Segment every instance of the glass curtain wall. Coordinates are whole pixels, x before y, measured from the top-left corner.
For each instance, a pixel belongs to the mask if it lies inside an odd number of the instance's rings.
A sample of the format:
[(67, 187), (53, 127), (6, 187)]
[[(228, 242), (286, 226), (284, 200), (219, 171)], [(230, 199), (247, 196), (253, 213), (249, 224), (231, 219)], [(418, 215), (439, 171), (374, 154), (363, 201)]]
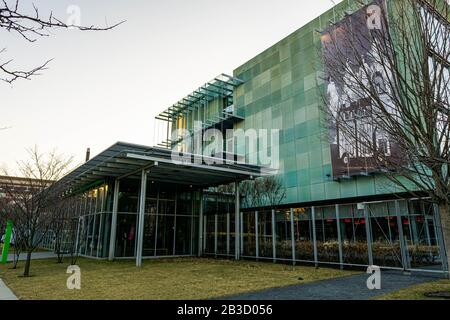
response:
[(109, 245), (109, 238), (105, 236), (105, 230), (109, 232), (109, 227), (111, 216), (110, 208), (111, 206), (111, 194), (107, 184), (101, 184), (75, 197), (73, 209), (78, 217), (79, 215), (79, 222), (77, 238), (78, 238), (77, 249), (79, 254), (82, 255), (91, 257), (102, 258), (106, 256)]
[[(210, 193), (204, 195), (204, 220), (206, 224), (204, 227), (204, 237), (205, 241), (204, 252), (209, 255), (234, 256), (235, 238), (235, 231), (234, 196), (225, 194)], [(247, 237), (244, 229), (243, 240)], [(244, 221), (246, 219), (244, 215), (243, 217)]]
[[(293, 260), (303, 262), (365, 266), (369, 265), (369, 256), (371, 256), (374, 264), (384, 267), (399, 268), (419, 268), (423, 269), (432, 268), (439, 270), (443, 266), (439, 244), (441, 231), (436, 220), (433, 205), (423, 200), (398, 201), (383, 201), (368, 203), (359, 203), (324, 206), (277, 209), (272, 217), (272, 210), (247, 211), (242, 213), (242, 247), (240, 252), (243, 257), (281, 260), (279, 261)], [(215, 241), (222, 241), (228, 237), (233, 239), (230, 243), (232, 255), (234, 251), (234, 214), (231, 214), (229, 234), (225, 235), (226, 220), (213, 215), (205, 219), (207, 240), (208, 253), (213, 253)], [(369, 253), (370, 244), (372, 249)]]

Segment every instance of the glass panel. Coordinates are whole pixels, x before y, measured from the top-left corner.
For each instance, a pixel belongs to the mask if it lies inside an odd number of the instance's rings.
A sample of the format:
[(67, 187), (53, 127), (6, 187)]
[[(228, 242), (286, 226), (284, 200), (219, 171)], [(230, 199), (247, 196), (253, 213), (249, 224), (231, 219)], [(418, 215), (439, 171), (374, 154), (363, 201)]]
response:
[(92, 240), (93, 241), (92, 233), (93, 229), (94, 217), (93, 215), (89, 215), (88, 217), (87, 215), (87, 221), (86, 238), (87, 244), (86, 249), (84, 253), (85, 255), (89, 255), (91, 254), (91, 250), (93, 246)]
[(98, 244), (100, 227), (100, 215), (96, 214), (98, 215), (94, 215), (94, 220), (92, 237), (91, 246), (91, 251), (90, 255), (94, 257), (98, 256), (97, 255)]
[(137, 214), (118, 214), (117, 228), (115, 257), (131, 257), (135, 256), (135, 237)]
[(206, 245), (204, 249), (206, 254), (207, 253), (214, 253), (214, 249), (215, 223), (215, 216), (212, 214), (205, 216), (206, 224), (206, 234), (204, 235), (206, 238)]
[(258, 219), (259, 253), (259, 257), (273, 257), (272, 236), (272, 215), (271, 211), (260, 211)]
[(296, 259), (299, 260), (310, 261), (314, 261), (313, 233), (312, 231), (311, 208), (294, 208), (294, 232), (296, 251)]
[(441, 264), (439, 257), (439, 248), (436, 240), (434, 237), (434, 232), (433, 219), (426, 213), (432, 211), (432, 205), (419, 200), (410, 201), (410, 215), (408, 220), (404, 219), (404, 222), (409, 224), (409, 228), (411, 231), (412, 238), (408, 243), (408, 254), (412, 268), (419, 268), (432, 266), (436, 266)]
[(402, 263), (401, 248), (399, 238), (399, 234), (394, 202), (384, 202), (386, 203), (368, 204), (369, 210), (372, 238), (372, 252), (374, 264), (382, 266), (402, 267)]
[(145, 257), (150, 256), (154, 256), (155, 254), (155, 240), (156, 228), (157, 224), (156, 222), (157, 218), (156, 214), (146, 214), (145, 216), (144, 223), (143, 246), (143, 256)]
[(278, 210), (275, 212), (276, 248), (276, 254), (277, 258), (288, 259), (292, 259), (292, 250), (291, 231), (290, 210)]
[(335, 206), (328, 206), (326, 207), (320, 207), (316, 208), (316, 219), (315, 223), (316, 227), (316, 234), (317, 244), (318, 260), (324, 262), (339, 262), (339, 245), (337, 232), (336, 211)]
[(227, 254), (226, 250), (227, 248), (226, 244), (227, 238), (227, 215), (225, 214), (219, 214), (218, 217), (218, 237), (217, 242), (218, 240), (217, 247), (217, 252), (220, 254)]
[(235, 252), (235, 218), (236, 214), (234, 212), (230, 214), (230, 254), (234, 256)]
[(84, 217), (82, 217), (80, 221), (79, 240), (78, 251), (80, 254), (84, 254), (86, 249), (86, 232), (87, 220), (85, 215)]
[(171, 216), (165, 215), (158, 215), (158, 222), (157, 243), (156, 256), (164, 256), (173, 255), (174, 235), (174, 216), (170, 215)]
[(255, 256), (256, 254), (255, 229), (255, 212), (244, 212), (243, 215), (243, 250), (242, 254), (246, 256)]
[(191, 250), (191, 227), (192, 217), (178, 216), (176, 218), (176, 236), (175, 253), (178, 255), (186, 255), (190, 254)]
[(343, 259), (344, 263), (353, 264), (357, 264), (368, 265), (368, 249), (366, 235), (365, 222), (363, 210), (358, 210), (356, 205), (340, 205), (339, 209), (340, 217), (340, 223), (343, 252)]

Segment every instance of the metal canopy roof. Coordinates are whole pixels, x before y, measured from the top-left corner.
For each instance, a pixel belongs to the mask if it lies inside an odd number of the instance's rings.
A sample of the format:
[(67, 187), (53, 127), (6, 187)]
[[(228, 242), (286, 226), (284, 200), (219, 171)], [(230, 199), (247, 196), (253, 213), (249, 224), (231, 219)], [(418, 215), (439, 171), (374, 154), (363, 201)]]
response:
[(160, 120), (169, 121), (175, 120), (182, 114), (193, 110), (199, 107), (201, 103), (207, 103), (215, 99), (220, 98), (232, 97), (234, 88), (244, 83), (242, 80), (225, 74), (222, 74), (207, 83), (176, 103), (160, 114), (156, 118)]
[[(120, 142), (113, 145), (89, 161), (72, 171), (56, 183), (68, 190), (74, 191), (84, 186), (106, 178), (124, 178), (129, 177), (140, 178), (141, 171), (144, 169), (149, 169), (148, 180), (157, 181), (202, 187), (215, 186), (232, 182), (246, 180), (270, 174), (270, 169), (265, 169), (261, 167), (235, 162), (232, 164), (196, 164), (192, 162), (178, 164), (171, 160), (171, 150), (161, 148), (138, 145)], [(190, 154), (183, 154), (193, 160), (194, 155)]]

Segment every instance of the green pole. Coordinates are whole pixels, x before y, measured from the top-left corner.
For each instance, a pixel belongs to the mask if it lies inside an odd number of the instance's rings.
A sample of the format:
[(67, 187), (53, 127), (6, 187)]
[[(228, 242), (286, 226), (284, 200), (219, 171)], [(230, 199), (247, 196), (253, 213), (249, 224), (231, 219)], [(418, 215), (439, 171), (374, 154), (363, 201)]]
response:
[(8, 220), (6, 229), (4, 242), (3, 246), (1, 263), (4, 264), (6, 264), (7, 263), (9, 247), (10, 247), (10, 243), (12, 231), (12, 221), (10, 220)]

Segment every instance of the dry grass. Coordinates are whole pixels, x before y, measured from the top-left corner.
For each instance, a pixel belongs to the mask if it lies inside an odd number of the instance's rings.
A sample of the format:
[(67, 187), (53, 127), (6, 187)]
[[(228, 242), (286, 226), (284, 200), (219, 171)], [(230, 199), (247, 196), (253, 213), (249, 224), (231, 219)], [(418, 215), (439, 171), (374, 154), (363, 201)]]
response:
[(354, 272), (333, 269), (298, 266), (294, 267), (279, 264), (243, 261), (232, 261), (208, 259), (188, 258), (184, 259), (145, 260), (141, 269), (136, 268), (133, 261), (117, 261), (113, 262), (79, 259), (78, 264), (81, 269), (81, 290), (67, 290), (66, 281), (68, 277), (66, 270), (68, 263), (58, 264), (53, 260), (36, 260), (32, 262), (32, 277), (28, 278), (21, 277), (22, 269), (16, 270), (9, 269), (5, 266), (0, 267), (0, 276), (20, 299), (182, 299), (205, 299), (219, 297), (269, 288), (302, 283), (350, 275)]
[(445, 279), (436, 281), (429, 282), (414, 286), (400, 290), (377, 298), (379, 300), (442, 300), (440, 299), (435, 299), (426, 297), (425, 293), (444, 291), (450, 292), (450, 280)]

